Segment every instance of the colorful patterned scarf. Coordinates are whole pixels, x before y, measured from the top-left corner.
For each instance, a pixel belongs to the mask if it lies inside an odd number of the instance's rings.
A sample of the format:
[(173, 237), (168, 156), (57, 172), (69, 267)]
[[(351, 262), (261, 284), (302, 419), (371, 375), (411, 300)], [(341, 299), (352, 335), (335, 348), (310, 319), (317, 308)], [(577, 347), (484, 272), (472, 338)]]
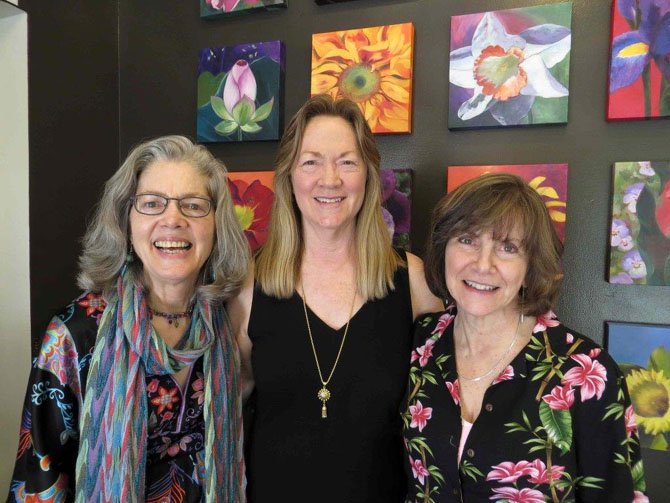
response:
[(143, 289), (136, 286), (129, 268), (124, 268), (118, 280), (116, 292), (112, 295), (102, 316), (88, 376), (84, 403), (80, 418), (80, 444), (76, 467), (76, 502), (140, 502), (145, 500), (145, 482), (148, 408), (145, 375), (174, 374), (204, 355), (203, 365), (205, 384), (203, 411), (205, 428), (204, 462), (205, 474), (203, 493), (205, 502), (245, 502), (244, 462), (242, 456), (242, 429), (238, 350), (224, 308), (213, 309), (208, 302), (197, 300), (194, 307), (190, 329), (184, 345), (179, 350), (169, 348), (155, 332), (150, 322)]

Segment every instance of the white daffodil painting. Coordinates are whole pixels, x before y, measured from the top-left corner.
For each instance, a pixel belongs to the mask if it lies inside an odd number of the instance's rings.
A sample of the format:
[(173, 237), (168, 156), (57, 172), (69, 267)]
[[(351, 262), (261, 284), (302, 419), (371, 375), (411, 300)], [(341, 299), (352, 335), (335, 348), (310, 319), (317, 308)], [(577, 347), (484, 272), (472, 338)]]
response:
[(568, 114), (569, 78), (569, 65), (571, 45), (571, 2), (497, 11), (451, 17), (449, 129), (513, 126), (566, 123)]

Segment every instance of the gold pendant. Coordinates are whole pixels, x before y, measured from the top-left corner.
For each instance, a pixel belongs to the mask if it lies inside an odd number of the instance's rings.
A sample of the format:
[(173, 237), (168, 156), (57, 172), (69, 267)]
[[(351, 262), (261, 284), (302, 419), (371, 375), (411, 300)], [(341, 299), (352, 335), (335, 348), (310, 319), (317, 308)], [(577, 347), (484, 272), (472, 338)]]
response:
[(327, 412), (326, 401), (331, 397), (330, 391), (324, 386), (317, 392), (317, 398), (322, 401), (321, 418), (327, 418)]

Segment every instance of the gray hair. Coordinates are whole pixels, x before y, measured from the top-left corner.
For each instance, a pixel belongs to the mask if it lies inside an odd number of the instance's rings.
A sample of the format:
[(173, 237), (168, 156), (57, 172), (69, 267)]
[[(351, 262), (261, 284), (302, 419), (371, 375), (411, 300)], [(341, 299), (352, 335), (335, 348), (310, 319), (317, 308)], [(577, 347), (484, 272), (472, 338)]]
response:
[[(216, 235), (212, 252), (202, 269), (196, 293), (202, 298), (211, 301), (225, 300), (235, 294), (248, 272), (250, 256), (249, 247), (238, 222), (227, 185), (227, 172), (223, 163), (214, 157), (205, 147), (193, 144), (188, 138), (181, 136), (165, 136), (145, 142), (135, 147), (115, 174), (106, 182), (101, 200), (83, 238), (83, 252), (79, 259), (80, 272), (77, 281), (80, 288), (105, 293), (113, 288), (125, 262), (129, 244), (129, 214), (131, 207), (131, 199), (135, 194), (140, 176), (148, 166), (157, 161), (189, 162), (208, 180), (207, 187), (209, 197), (214, 201)], [(135, 259), (128, 265), (135, 269), (135, 278), (141, 278), (142, 263)]]

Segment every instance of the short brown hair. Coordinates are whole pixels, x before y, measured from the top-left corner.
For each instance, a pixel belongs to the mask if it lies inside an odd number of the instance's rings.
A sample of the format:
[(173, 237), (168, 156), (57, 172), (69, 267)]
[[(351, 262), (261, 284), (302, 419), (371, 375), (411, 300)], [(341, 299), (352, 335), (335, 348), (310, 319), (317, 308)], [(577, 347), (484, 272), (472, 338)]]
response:
[(519, 224), (522, 234), (522, 245), (528, 260), (525, 282), (523, 308), (524, 314), (535, 316), (543, 314), (552, 309), (558, 293), (562, 277), (560, 264), (563, 246), (557, 235), (545, 205), (539, 194), (518, 176), (504, 173), (488, 173), (464, 183), (439, 201), (433, 212), (425, 260), (425, 273), (428, 286), (435, 295), (445, 299), (451, 298), (446, 286), (445, 253), (447, 244), (451, 239), (470, 232), (493, 231), (494, 239), (504, 239)]
[(382, 298), (394, 288), (393, 279), (396, 268), (405, 264), (392, 247), (391, 240), (382, 216), (381, 205), (380, 155), (372, 133), (359, 107), (349, 99), (334, 99), (327, 95), (318, 95), (309, 99), (293, 117), (282, 138), (275, 163), (274, 189), (275, 193), (267, 241), (257, 255), (255, 273), (262, 290), (267, 294), (286, 299), (294, 293), (299, 273), (304, 243), (302, 235), (300, 210), (294, 200), (291, 176), (301, 148), (303, 135), (311, 119), (320, 116), (329, 116), (342, 118), (352, 127), (360, 154), (366, 169), (366, 181), (364, 199), (356, 220), (356, 241), (359, 287), (359, 293), (366, 299)]

